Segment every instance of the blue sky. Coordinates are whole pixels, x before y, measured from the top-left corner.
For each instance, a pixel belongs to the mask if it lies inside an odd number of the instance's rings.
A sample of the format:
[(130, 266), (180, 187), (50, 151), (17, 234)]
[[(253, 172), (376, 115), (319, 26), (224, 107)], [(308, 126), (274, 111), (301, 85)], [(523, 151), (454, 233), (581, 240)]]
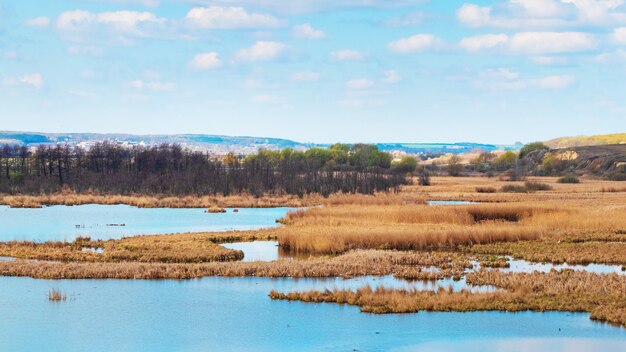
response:
[(379, 142), (472, 141), (498, 143), (525, 142), (569, 135), (626, 132), (626, 0), (510, 0), (506, 1), (406, 0), (397, 1), (371, 0), (276, 1), (268, 0), (0, 0), (0, 129), (57, 132), (195, 133), (280, 137), (315, 142)]

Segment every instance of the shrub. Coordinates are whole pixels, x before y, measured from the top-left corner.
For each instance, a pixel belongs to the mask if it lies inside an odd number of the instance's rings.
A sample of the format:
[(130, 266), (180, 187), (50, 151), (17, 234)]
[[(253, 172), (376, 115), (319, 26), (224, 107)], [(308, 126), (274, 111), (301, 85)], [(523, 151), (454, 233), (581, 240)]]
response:
[(503, 192), (508, 193), (527, 193), (528, 191), (528, 189), (523, 185), (506, 185), (501, 188), (502, 193)]
[(551, 190), (552, 188), (550, 185), (542, 183), (532, 182), (527, 182), (526, 181), (525, 186), (528, 191), (544, 191)]
[(476, 187), (476, 192), (479, 193), (496, 193), (497, 191), (497, 189), (493, 187)]
[(418, 184), (422, 186), (430, 186), (431, 183), (430, 178), (430, 174), (428, 171), (424, 170), (420, 175), (419, 177)]
[(404, 157), (398, 162), (392, 163), (392, 168), (394, 171), (406, 173), (411, 173), (415, 171), (417, 167), (417, 161), (415, 158), (411, 157)]
[(449, 159), (448, 164), (448, 172), (449, 176), (457, 177), (461, 175), (463, 169), (463, 165), (461, 163), (462, 159), (458, 156), (454, 155)]
[(550, 148), (543, 143), (541, 142), (533, 142), (535, 143), (530, 143), (525, 145), (521, 148), (520, 153), (519, 155), (520, 159), (535, 151), (540, 150), (549, 150)]
[(561, 177), (558, 179), (558, 183), (569, 184), (575, 184), (580, 183), (580, 179), (575, 175), (573, 174), (572, 174), (565, 176)]

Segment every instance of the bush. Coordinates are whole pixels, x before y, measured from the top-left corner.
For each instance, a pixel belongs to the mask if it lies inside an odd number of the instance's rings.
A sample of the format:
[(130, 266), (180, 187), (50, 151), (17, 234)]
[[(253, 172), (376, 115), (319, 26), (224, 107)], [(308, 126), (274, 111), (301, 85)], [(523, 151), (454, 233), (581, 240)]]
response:
[(417, 161), (415, 158), (411, 157), (404, 157), (398, 162), (392, 163), (392, 169), (395, 171), (405, 173), (411, 173), (415, 171), (417, 167)]
[(501, 191), (508, 193), (526, 193), (538, 191), (542, 191), (551, 190), (552, 188), (550, 185), (541, 183), (531, 182), (527, 182), (523, 185), (506, 185), (502, 187)]
[(526, 181), (525, 186), (528, 191), (544, 191), (551, 190), (552, 188), (550, 185), (542, 183), (531, 182), (527, 182)]
[(463, 165), (461, 163), (462, 159), (458, 156), (454, 155), (449, 159), (448, 164), (448, 172), (449, 176), (457, 177), (461, 175), (463, 169)]
[(550, 148), (541, 142), (533, 142), (535, 143), (530, 143), (525, 145), (521, 148), (520, 153), (519, 155), (520, 159), (535, 151), (540, 150), (544, 150), (546, 151), (550, 149)]
[(502, 193), (503, 192), (508, 193), (527, 193), (528, 191), (528, 189), (523, 185), (506, 185), (501, 188)]
[(420, 175), (419, 177), (418, 184), (422, 186), (430, 186), (431, 183), (430, 178), (430, 174), (428, 171), (424, 170)]
[(476, 187), (476, 192), (479, 193), (496, 193), (497, 191), (497, 189), (493, 187)]
[(558, 183), (569, 184), (575, 184), (580, 183), (580, 179), (575, 175), (573, 174), (571, 174), (566, 176), (560, 177), (557, 181)]

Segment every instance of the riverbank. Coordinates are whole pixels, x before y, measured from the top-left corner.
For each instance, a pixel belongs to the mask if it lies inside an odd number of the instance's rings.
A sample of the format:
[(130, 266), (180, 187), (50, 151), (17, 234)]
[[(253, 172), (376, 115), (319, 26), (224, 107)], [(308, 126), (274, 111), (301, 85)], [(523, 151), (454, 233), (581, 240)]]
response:
[(70, 192), (45, 195), (12, 195), (0, 194), (0, 205), (7, 205), (13, 208), (40, 208), (44, 206), (62, 205), (69, 206), (92, 204), (107, 205), (116, 205), (120, 204), (133, 206), (141, 208), (261, 208), (288, 207), (303, 207), (322, 204), (322, 197), (318, 195), (308, 195), (301, 197), (293, 195), (265, 195), (258, 197), (250, 195), (224, 196), (187, 196), (177, 197), (161, 195), (150, 196), (142, 195), (113, 195), (91, 194), (79, 194)]

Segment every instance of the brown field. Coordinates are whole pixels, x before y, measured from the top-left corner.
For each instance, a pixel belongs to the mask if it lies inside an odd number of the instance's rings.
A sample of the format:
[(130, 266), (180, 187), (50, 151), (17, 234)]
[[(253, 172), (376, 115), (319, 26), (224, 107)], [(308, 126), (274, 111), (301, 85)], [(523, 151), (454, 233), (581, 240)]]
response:
[(476, 285), (492, 285), (504, 290), (490, 293), (474, 293), (467, 291), (458, 292), (442, 289), (437, 292), (412, 290), (365, 287), (355, 291), (348, 290), (318, 291), (288, 293), (270, 292), (270, 298), (275, 299), (309, 302), (327, 302), (360, 306), (362, 311), (372, 313), (413, 313), (421, 311), (458, 311), (462, 312), (495, 310), (515, 312), (529, 310), (538, 312), (551, 311), (584, 312), (591, 313), (591, 319), (608, 322), (626, 327), (626, 276), (614, 275), (602, 275), (569, 271), (558, 272), (554, 271), (548, 274), (530, 273), (505, 274), (499, 271), (483, 271), (467, 274), (467, 281)]

